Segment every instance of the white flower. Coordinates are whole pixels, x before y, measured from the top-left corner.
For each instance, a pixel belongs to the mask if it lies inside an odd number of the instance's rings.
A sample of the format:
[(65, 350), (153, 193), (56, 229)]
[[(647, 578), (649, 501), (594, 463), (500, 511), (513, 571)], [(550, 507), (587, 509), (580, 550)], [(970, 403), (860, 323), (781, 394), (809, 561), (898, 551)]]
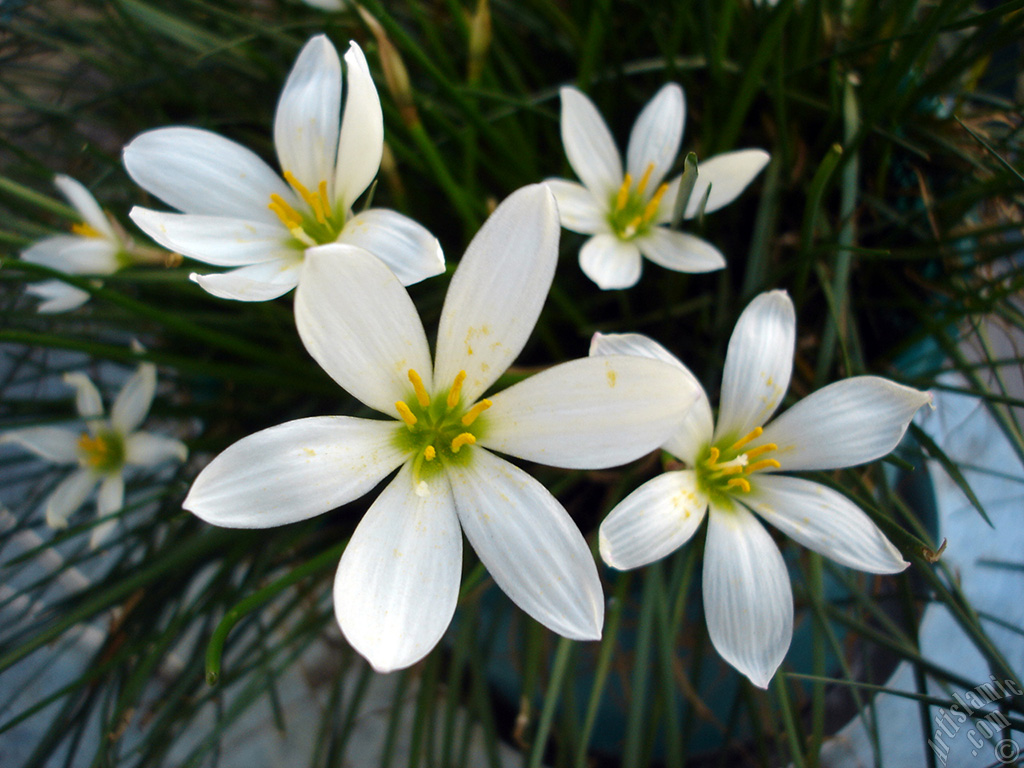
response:
[[(569, 86), (561, 89), (561, 133), (568, 161), (583, 184), (555, 178), (547, 181), (557, 199), (562, 227), (592, 237), (583, 245), (579, 256), (581, 269), (602, 289), (629, 288), (639, 280), (643, 256), (668, 269), (684, 272), (706, 272), (723, 268), (726, 260), (716, 248), (701, 238), (669, 228), (679, 191), (681, 177), (662, 183), (678, 155), (685, 119), (685, 99), (681, 86), (671, 83), (664, 86), (644, 108), (633, 126), (628, 145), (625, 173), (611, 133), (592, 102), (580, 91)], [(699, 164), (697, 179), (686, 204), (685, 219), (696, 217), (705, 194), (711, 189), (703, 211), (712, 212), (734, 200), (767, 164), (770, 155), (757, 148), (719, 154)]]
[(124, 150), (124, 164), (136, 183), (182, 213), (167, 213), (136, 207), (130, 214), (136, 224), (159, 243), (186, 256), (213, 265), (233, 268), (223, 274), (191, 275), (207, 292), (223, 298), (251, 301), (273, 300), (298, 284), (307, 247), (338, 242), (362, 247), (384, 260), (406, 286), (444, 271), (443, 255), (438, 241), (419, 224), (394, 211), (372, 208), (353, 216), (352, 206), (378, 173), (383, 149), (383, 120), (379, 99), (362, 51), (353, 41), (346, 55), (347, 89), (341, 121), (342, 85), (341, 63), (331, 42), (323, 35), (312, 38), (301, 51), (278, 101), (273, 137), (284, 180), (253, 152), (212, 132), (186, 127), (163, 128), (140, 134)]
[[(727, 349), (717, 427), (713, 423), (710, 403), (704, 394), (664, 448), (686, 464), (687, 469), (667, 472), (641, 486), (615, 507), (599, 528), (600, 550), (605, 562), (619, 569), (632, 569), (664, 557), (689, 540), (710, 508), (703, 572), (704, 603), (710, 638), (718, 652), (756, 685), (765, 688), (787, 652), (792, 634), (793, 605), (789, 577), (780, 551), (752, 511), (805, 546), (851, 568), (873, 573), (896, 573), (908, 566), (898, 551), (863, 511), (836, 491), (808, 480), (774, 474), (778, 471), (803, 471), (849, 467), (878, 459), (896, 447), (916, 410), (930, 401), (930, 395), (872, 375), (836, 381), (807, 397), (762, 429), (783, 398), (791, 376), (795, 338), (795, 316), (792, 302), (783, 291), (773, 291), (756, 297), (740, 316)], [(595, 336), (590, 354), (636, 354), (684, 365), (659, 345), (642, 335)]]
[[(498, 585), (525, 611), (558, 634), (575, 639), (598, 639), (603, 621), (602, 591), (593, 557), (567, 512), (538, 481), (487, 449), (562, 468), (602, 468), (629, 462), (660, 445), (676, 427), (698, 394), (685, 375), (661, 362), (632, 357), (584, 358), (551, 368), (486, 399), (480, 399), (519, 354), (534, 327), (553, 278), (559, 233), (555, 201), (543, 184), (521, 189), (501, 204), (472, 241), (452, 280), (442, 311), (433, 364), (424, 329), (407, 292), (381, 262), (359, 249), (334, 244), (309, 251), (307, 269), (311, 277), (298, 285), (295, 308), (298, 331), (311, 356), (350, 394), (393, 420), (375, 420), (341, 416), (299, 419), (252, 435), (227, 448), (198, 476), (183, 506), (215, 525), (250, 528), (277, 526), (321, 514), (364, 495), (394, 470), (402, 467), (361, 520), (341, 560), (333, 591), (337, 619), (348, 641), (380, 672), (406, 667), (425, 656), (444, 634), (456, 607), (462, 564), (462, 530)], [(346, 301), (337, 301), (339, 281), (347, 286)]]
[[(127, 251), (131, 246), (124, 234), (115, 229), (89, 191), (79, 182), (66, 175), (57, 175), (54, 180), (55, 185), (81, 216), (81, 221), (71, 226), (73, 234), (48, 237), (35, 243), (21, 254), (23, 260), (48, 267), (71, 275), (101, 275), (112, 274), (130, 261)], [(30, 285), (25, 291), (43, 299), (36, 309), (41, 313), (57, 313), (72, 310), (82, 305), (91, 295), (87, 292), (55, 279)]]
[[(97, 510), (100, 517), (105, 517), (121, 509), (124, 501), (124, 471), (127, 466), (151, 467), (172, 459), (183, 462), (187, 457), (187, 448), (181, 441), (138, 430), (148, 414), (156, 388), (156, 368), (144, 362), (127, 381), (115, 400), (109, 418), (105, 418), (100, 394), (87, 375), (76, 373), (65, 374), (64, 381), (76, 390), (76, 404), (79, 415), (85, 420), (85, 429), (73, 431), (54, 427), (40, 427), (11, 431), (0, 436), (0, 443), (16, 443), (43, 458), (57, 464), (78, 465), (52, 492), (47, 502), (45, 512), (47, 525), (56, 529), (66, 527), (69, 516), (81, 506), (99, 483)], [(91, 542), (94, 547), (103, 541), (117, 522), (111, 518), (93, 529)]]

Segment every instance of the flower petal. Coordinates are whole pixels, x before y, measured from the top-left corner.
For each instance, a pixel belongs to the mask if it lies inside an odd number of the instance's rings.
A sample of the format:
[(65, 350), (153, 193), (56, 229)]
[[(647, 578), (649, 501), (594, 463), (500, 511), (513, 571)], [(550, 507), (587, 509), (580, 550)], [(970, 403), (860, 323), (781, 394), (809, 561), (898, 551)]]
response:
[(76, 390), (76, 408), (80, 416), (87, 419), (95, 419), (103, 415), (103, 409), (102, 400), (99, 392), (89, 377), (80, 373), (66, 373), (63, 377), (64, 383)]
[(507, 369), (519, 354), (533, 330), (551, 285), (557, 260), (560, 231), (555, 200), (549, 189), (541, 183), (521, 188), (508, 197), (491, 215), (471, 241), (451, 281), (441, 314), (437, 343), (434, 381), (446, 387), (462, 369), (468, 374), (462, 389), (465, 403), (472, 403)]
[(169, 205), (183, 212), (259, 221), (272, 224), (280, 223), (277, 217), (268, 207), (271, 193), (282, 195), (292, 206), (300, 205), (297, 197), (279, 176), (256, 154), (236, 143), (209, 131), (185, 127), (169, 127), (146, 132), (138, 136), (125, 148), (123, 160), (129, 174), (136, 183)]
[(270, 300), (283, 295), (292, 289), (298, 284), (303, 264), (302, 256), (293, 258), (283, 258), (242, 267), (223, 273), (214, 273), (203, 275), (196, 273), (190, 274), (190, 278), (213, 296), (224, 299), (253, 302)]
[(580, 267), (587, 276), (603, 290), (630, 288), (638, 282), (642, 269), (642, 263), (640, 250), (635, 243), (621, 241), (613, 234), (599, 234), (589, 239), (580, 250), (579, 259)]
[(596, 198), (611, 197), (621, 185), (624, 177), (621, 158), (607, 125), (590, 99), (575, 87), (564, 87), (560, 89), (561, 103), (561, 134), (567, 158), (576, 175)]
[(124, 481), (121, 473), (108, 475), (100, 484), (97, 500), (97, 512), (100, 517), (104, 517), (122, 509), (124, 505)]
[(130, 213), (130, 218), (151, 238), (166, 248), (198, 261), (217, 266), (237, 267), (260, 263), (294, 255), (295, 249), (291, 243), (291, 235), (279, 224), (224, 217), (162, 212), (135, 206)]
[(876, 574), (900, 572), (909, 566), (900, 553), (864, 511), (845, 496), (820, 484), (799, 478), (764, 474), (751, 483), (751, 491), (743, 496), (743, 502), (777, 528), (805, 546), (848, 567)]
[(136, 430), (147, 416), (154, 396), (157, 378), (155, 365), (143, 362), (128, 380), (118, 395), (111, 409), (111, 424), (121, 435), (127, 435)]
[(748, 510), (727, 500), (724, 507), (712, 500), (703, 567), (703, 597), (709, 635), (714, 646), (724, 659), (759, 687), (766, 688), (786, 654), (792, 638), (793, 602), (789, 576), (782, 556), (769, 534)]
[(188, 455), (188, 450), (182, 441), (142, 431), (131, 433), (125, 440), (125, 461), (129, 465), (150, 467), (172, 459), (182, 462), (186, 460)]
[(459, 519), (469, 541), (497, 584), (522, 610), (553, 631), (569, 639), (592, 640), (600, 638), (604, 612), (604, 599), (596, 567), (588, 545), (567, 512), (540, 483), (517, 467), (479, 447), (473, 447), (469, 462), (448, 464), (447, 469)]
[(295, 301), (295, 318), (300, 337), (309, 353), (342, 388), (369, 406), (395, 417), (395, 401), (408, 399), (413, 392), (407, 375), (410, 368), (420, 374), (429, 392), (432, 388), (430, 354), (425, 334), (413, 302), (394, 274), (382, 261), (363, 250), (350, 245), (332, 244), (309, 250)]
[(442, 472), (432, 483), (432, 491), (421, 496), (414, 492), (410, 464), (406, 464), (364, 515), (343, 554), (334, 585), (334, 606), (337, 620), (348, 642), (369, 661), (375, 670), (382, 673), (408, 667), (426, 656), (442, 637), (452, 619), (458, 599), (462, 567), (462, 536), (448, 479)]
[(304, 45), (284, 85), (277, 105), (274, 126), (274, 142), (282, 172), (291, 172), (310, 192), (315, 192), (322, 180), (333, 186), (335, 162), (338, 141), (341, 100), (341, 65), (336, 50), (326, 36), (321, 34), (313, 37)]
[(340, 416), (327, 416), (295, 420), (255, 433), (235, 443), (215, 458), (198, 476), (182, 506), (210, 524), (234, 528), (262, 528), (278, 526), (310, 518), (347, 503), (365, 494), (403, 461), (405, 454), (394, 442), (396, 423)]
[(117, 257), (119, 247), (116, 243), (104, 238), (86, 237), (71, 235), (60, 235), (46, 238), (35, 243), (20, 254), (24, 260), (69, 274), (101, 275), (114, 273), (120, 266)]
[(703, 273), (724, 268), (726, 263), (724, 256), (718, 249), (706, 241), (693, 235), (659, 226), (653, 226), (643, 236), (637, 237), (635, 242), (642, 254), (655, 263), (669, 270), (690, 273)]
[(610, 232), (610, 228), (607, 221), (607, 201), (597, 198), (584, 186), (578, 183), (556, 178), (549, 178), (544, 182), (555, 196), (561, 227), (583, 234), (594, 234)]
[(685, 97), (682, 88), (674, 83), (668, 83), (661, 88), (642, 110), (631, 131), (627, 152), (627, 171), (636, 182), (645, 176), (648, 166), (653, 165), (646, 188), (647, 195), (652, 196), (675, 161), (678, 154), (685, 122)]
[(704, 518), (708, 503), (707, 495), (699, 489), (694, 470), (665, 472), (643, 484), (615, 506), (599, 527), (599, 539), (601, 558), (609, 565), (620, 570), (628, 570), (649, 564), (670, 554), (690, 540)]
[(662, 445), (674, 431), (698, 397), (699, 387), (688, 373), (661, 361), (629, 356), (604, 356), (583, 358), (557, 365), (533, 376), (491, 397), (492, 406), (482, 418), (480, 443), (488, 448), (551, 466), (592, 469), (616, 466), (636, 459)]
[[(711, 191), (703, 211), (710, 214), (735, 200), (766, 166), (771, 156), (761, 149), (744, 149), (717, 155), (698, 164), (698, 177), (688, 200), (684, 218), (689, 219), (697, 215), (702, 199), (710, 185)], [(671, 181), (661, 202), (656, 220), (660, 223), (667, 223), (672, 219), (678, 194), (681, 176)]]
[(900, 441), (916, 411), (931, 400), (930, 394), (876, 376), (859, 376), (835, 382), (813, 393), (795, 405), (766, 427), (758, 443), (775, 443), (779, 448), (770, 455), (779, 460), (786, 471), (798, 471), (841, 468), (867, 463), (888, 454)]
[(86, 302), (90, 297), (89, 293), (59, 280), (47, 280), (27, 286), (24, 292), (42, 299), (37, 308), (37, 312), (44, 314), (67, 312), (77, 308)]
[(661, 360), (676, 366), (690, 377), (698, 392), (696, 400), (676, 429), (663, 446), (666, 450), (692, 467), (696, 465), (699, 453), (711, 443), (714, 426), (710, 403), (704, 390), (686, 366), (660, 344), (641, 334), (607, 334), (595, 333), (591, 341), (590, 356), (631, 355)]
[(67, 528), (69, 516), (79, 508), (94, 489), (99, 478), (89, 469), (79, 469), (69, 475), (52, 492), (47, 502), (45, 514), (46, 523), (50, 528), (57, 529)]
[(14, 443), (51, 462), (61, 464), (77, 464), (79, 456), (77, 442), (79, 435), (68, 430), (52, 427), (36, 427), (32, 428), (9, 431), (0, 435), (0, 444), (9, 443)]
[(440, 243), (426, 228), (410, 218), (394, 211), (383, 209), (368, 209), (355, 216), (346, 223), (337, 242), (362, 248), (381, 259), (395, 274), (403, 285), (408, 286), (429, 277), (441, 274), (445, 271), (445, 262)]
[(736, 440), (746, 435), (753, 429), (766, 423), (775, 411), (788, 389), (792, 369), (795, 340), (795, 311), (791, 300), (784, 291), (777, 290), (759, 294), (741, 313), (730, 339), (725, 360), (718, 421), (714, 436), (715, 442)]
[(109, 239), (114, 241), (118, 239), (109, 221), (94, 197), (83, 184), (67, 175), (59, 174), (54, 177), (54, 184), (81, 216), (84, 222)]
[(383, 152), (383, 119), (380, 101), (364, 55), (359, 45), (352, 41), (345, 55), (347, 91), (338, 147), (335, 188), (335, 197), (340, 208), (347, 210), (369, 185), (378, 172)]

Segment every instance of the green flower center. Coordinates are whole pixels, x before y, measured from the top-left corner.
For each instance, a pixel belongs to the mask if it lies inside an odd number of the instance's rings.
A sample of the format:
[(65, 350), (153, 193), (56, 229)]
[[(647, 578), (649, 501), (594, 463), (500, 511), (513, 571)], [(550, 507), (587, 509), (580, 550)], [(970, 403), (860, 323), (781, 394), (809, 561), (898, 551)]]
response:
[(326, 180), (321, 180), (315, 192), (309, 190), (289, 171), (284, 171), (284, 177), (306, 204), (304, 212), (299, 212), (282, 197), (275, 193), (271, 194), (268, 208), (275, 213), (289, 232), (305, 247), (335, 242), (344, 227), (346, 218), (345, 211), (335, 211), (328, 196)]
[(125, 457), (125, 450), (124, 441), (121, 435), (112, 431), (103, 431), (93, 435), (85, 432), (76, 440), (80, 455), (80, 461), (85, 465), (100, 473), (108, 473), (120, 470), (124, 463)]
[(777, 459), (761, 457), (778, 449), (775, 443), (768, 443), (749, 449), (744, 449), (748, 444), (759, 437), (763, 431), (762, 427), (757, 427), (741, 439), (726, 447), (711, 445), (697, 463), (696, 470), (699, 487), (703, 489), (710, 495), (730, 496), (739, 493), (749, 493), (751, 489), (749, 478), (753, 473), (770, 467), (777, 468), (782, 466)]
[(648, 231), (658, 211), (661, 200), (668, 188), (668, 183), (663, 183), (649, 200), (645, 199), (644, 193), (654, 168), (654, 163), (650, 163), (634, 188), (632, 176), (627, 172), (622, 183), (611, 203), (611, 209), (608, 215), (608, 221), (613, 231), (621, 240), (630, 240)]

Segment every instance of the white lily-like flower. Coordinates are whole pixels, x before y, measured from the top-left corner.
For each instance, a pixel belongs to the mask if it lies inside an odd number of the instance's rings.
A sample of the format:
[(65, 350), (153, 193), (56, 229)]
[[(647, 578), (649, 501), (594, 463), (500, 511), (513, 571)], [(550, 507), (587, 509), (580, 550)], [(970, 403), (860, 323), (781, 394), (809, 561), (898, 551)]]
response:
[[(686, 464), (686, 469), (666, 472), (641, 486), (616, 506), (599, 528), (600, 552), (607, 564), (620, 569), (633, 569), (666, 556), (690, 539), (710, 509), (703, 569), (703, 596), (710, 639), (722, 657), (759, 687), (765, 688), (787, 652), (792, 637), (793, 604), (790, 580), (780, 551), (752, 511), (803, 545), (849, 567), (876, 574), (900, 572), (909, 565), (868, 515), (843, 495), (823, 485), (776, 472), (842, 468), (870, 462), (889, 453), (901, 439), (917, 409), (930, 401), (930, 395), (876, 376), (855, 376), (821, 388), (765, 426), (784, 396), (790, 382), (795, 344), (795, 312), (786, 292), (772, 291), (756, 297), (740, 316), (726, 352), (719, 419), (715, 426), (706, 393), (663, 448)], [(594, 336), (592, 356), (635, 354), (670, 362), (685, 371), (685, 366), (661, 346), (641, 334)]]
[[(643, 256), (668, 269), (683, 272), (707, 272), (723, 268), (726, 260), (717, 248), (699, 237), (670, 228), (682, 177), (662, 182), (677, 159), (685, 121), (685, 96), (679, 84), (666, 84), (642, 110), (630, 134), (625, 169), (609, 129), (591, 100), (575, 87), (561, 88), (561, 134), (568, 161), (583, 184), (561, 179), (546, 180), (557, 198), (562, 226), (574, 232), (593, 236), (582, 246), (579, 257), (582, 271), (602, 289), (629, 288), (640, 279)], [(697, 178), (686, 205), (684, 218), (691, 219), (699, 213), (705, 196), (704, 213), (710, 213), (733, 201), (768, 163), (769, 154), (759, 149), (747, 149), (719, 154), (699, 164)]]
[[(170, 460), (185, 461), (188, 452), (186, 446), (178, 440), (139, 430), (149, 411), (155, 392), (157, 377), (155, 366), (144, 362), (127, 381), (114, 401), (109, 418), (105, 417), (100, 393), (88, 376), (78, 373), (65, 374), (64, 381), (76, 390), (76, 407), (85, 424), (85, 429), (73, 430), (55, 427), (39, 427), (10, 431), (0, 435), (0, 443), (14, 443), (51, 462), (63, 465), (79, 465), (52, 492), (45, 506), (46, 523), (53, 529), (66, 528), (69, 516), (81, 506), (99, 484), (97, 510), (99, 517), (105, 517), (121, 509), (124, 503), (124, 476), (127, 466), (152, 467)], [(94, 527), (90, 543), (96, 548), (109, 534), (117, 523), (114, 518)]]
[(277, 106), (273, 140), (284, 180), (252, 151), (209, 131), (186, 127), (163, 128), (140, 134), (124, 149), (124, 163), (131, 177), (143, 188), (183, 213), (168, 213), (137, 207), (129, 214), (139, 227), (162, 245), (206, 264), (232, 268), (225, 273), (190, 276), (207, 291), (218, 297), (247, 301), (265, 301), (285, 294), (299, 283), (306, 249), (315, 245), (338, 242), (362, 247), (384, 260), (406, 286), (444, 271), (444, 258), (438, 241), (423, 226), (394, 211), (372, 207), (353, 216), (352, 206), (377, 175), (383, 151), (383, 120), (379, 98), (361, 49), (353, 41), (346, 54), (347, 86), (342, 117), (342, 70), (336, 49), (323, 34), (308, 40), (288, 77)]
[[(518, 190), (499, 206), (470, 244), (454, 275), (443, 307), (433, 364), (424, 329), (409, 295), (382, 262), (360, 249), (336, 244), (311, 250), (296, 297), (296, 324), (307, 350), (344, 389), (391, 421), (338, 416), (300, 419), (256, 433), (227, 448), (197, 478), (183, 506), (208, 522), (227, 527), (258, 528), (281, 525), (321, 514), (364, 495), (397, 467), (401, 467), (360, 522), (341, 560), (334, 587), (335, 614), (346, 639), (380, 672), (413, 665), (434, 647), (450, 623), (458, 598), (462, 561), (462, 530), (496, 582), (519, 607), (556, 633), (575, 639), (598, 639), (605, 607), (596, 566), (586, 542), (564, 508), (538, 481), (491, 450), (561, 468), (603, 468), (634, 460), (665, 442), (698, 394), (686, 375), (661, 362), (632, 357), (585, 358), (558, 365), (486, 398), (481, 398), (519, 354), (537, 321), (555, 271), (559, 230), (555, 201), (543, 184)], [(347, 285), (346, 301), (337, 301), (337, 284)]]

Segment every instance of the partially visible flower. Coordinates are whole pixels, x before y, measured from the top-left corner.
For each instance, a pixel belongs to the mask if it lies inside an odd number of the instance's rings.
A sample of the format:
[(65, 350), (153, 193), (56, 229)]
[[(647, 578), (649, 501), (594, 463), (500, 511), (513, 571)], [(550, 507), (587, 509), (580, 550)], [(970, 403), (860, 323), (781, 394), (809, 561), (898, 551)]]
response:
[[(851, 568), (878, 574), (897, 573), (909, 565), (872, 520), (845, 496), (816, 482), (775, 474), (779, 471), (805, 471), (850, 467), (884, 457), (898, 444), (915, 412), (930, 400), (929, 394), (871, 375), (840, 380), (816, 391), (763, 428), (783, 398), (791, 377), (795, 338), (795, 312), (786, 293), (777, 290), (757, 296), (740, 316), (729, 343), (724, 369), (720, 410), (716, 426), (705, 393), (664, 447), (688, 468), (667, 472), (639, 487), (613, 509), (598, 531), (602, 558), (613, 567), (630, 570), (666, 556), (690, 539), (710, 508), (703, 572), (704, 604), (710, 638), (721, 656), (756, 685), (765, 689), (785, 655), (792, 637), (793, 603), (787, 568), (777, 546), (752, 511), (805, 546)], [(686, 367), (662, 347), (641, 334), (594, 336), (592, 356), (635, 354), (674, 363), (682, 371)]]
[(182, 213), (167, 213), (136, 207), (130, 214), (139, 227), (161, 244), (191, 258), (230, 270), (225, 273), (190, 276), (207, 291), (218, 297), (247, 301), (265, 301), (285, 294), (299, 283), (307, 247), (336, 242), (362, 247), (383, 260), (406, 286), (444, 271), (444, 258), (438, 241), (423, 226), (392, 210), (373, 208), (354, 215), (351, 207), (378, 174), (383, 148), (383, 120), (379, 98), (361, 48), (352, 41), (345, 57), (348, 87), (342, 116), (342, 71), (338, 54), (328, 38), (320, 34), (307, 42), (294, 65), (278, 101), (273, 137), (284, 180), (252, 151), (209, 131), (186, 127), (163, 128), (140, 134), (124, 150), (124, 162), (129, 174), (141, 186)]
[[(471, 242), (452, 279), (442, 311), (433, 364), (424, 329), (409, 296), (385, 265), (361, 249), (336, 244), (310, 250), (295, 302), (296, 325), (307, 350), (346, 391), (391, 420), (334, 416), (299, 419), (256, 433), (225, 449), (197, 478), (183, 506), (216, 526), (248, 528), (272, 527), (313, 517), (363, 496), (397, 468), (401, 467), (361, 520), (341, 560), (333, 591), (337, 620), (348, 641), (380, 672), (410, 666), (429, 652), (448, 628), (458, 599), (462, 562), (462, 530), (498, 585), (522, 609), (556, 633), (575, 639), (599, 638), (605, 603), (595, 564), (585, 540), (561, 504), (529, 474), (490, 451), (564, 468), (604, 468), (632, 461), (661, 444), (681, 420), (698, 392), (686, 375), (666, 363), (634, 357), (584, 358), (555, 366), (487, 398), (482, 397), (521, 352), (537, 320), (554, 276), (559, 230), (554, 199), (542, 184), (518, 190), (499, 206)], [(348, 287), (344, 301), (337, 301), (339, 283)]]
[(350, 6), (347, 0), (302, 0), (305, 4), (323, 11), (341, 11)]
[[(682, 176), (663, 183), (678, 154), (685, 120), (685, 97), (679, 84), (667, 83), (643, 109), (633, 127), (629, 140), (624, 173), (621, 159), (609, 129), (590, 99), (574, 87), (561, 88), (561, 133), (568, 161), (583, 184), (555, 178), (547, 181), (557, 199), (562, 226), (574, 232), (593, 236), (583, 245), (579, 255), (581, 269), (602, 289), (629, 288), (640, 279), (643, 256), (668, 269), (683, 272), (706, 272), (723, 268), (726, 261), (717, 248), (699, 237), (670, 229)], [(769, 155), (761, 149), (748, 149), (719, 154), (699, 164), (696, 182), (689, 196), (683, 218), (695, 218), (710, 186), (704, 212), (713, 212), (735, 199), (768, 163)]]
[[(127, 466), (152, 467), (169, 460), (185, 461), (188, 449), (181, 441), (138, 430), (148, 414), (156, 387), (156, 368), (144, 362), (128, 380), (114, 401), (109, 418), (105, 418), (101, 397), (93, 382), (85, 374), (71, 373), (64, 375), (64, 381), (76, 390), (76, 406), (79, 414), (85, 421), (84, 429), (74, 431), (55, 427), (39, 427), (10, 431), (0, 435), (0, 443), (16, 443), (35, 454), (56, 464), (79, 465), (52, 492), (46, 504), (45, 513), (47, 525), (56, 529), (67, 527), (69, 516), (81, 506), (99, 484), (97, 508), (99, 517), (105, 517), (121, 509), (124, 501), (124, 473)], [(91, 543), (95, 547), (107, 537), (116, 523), (115, 518), (105, 521), (93, 529)]]

